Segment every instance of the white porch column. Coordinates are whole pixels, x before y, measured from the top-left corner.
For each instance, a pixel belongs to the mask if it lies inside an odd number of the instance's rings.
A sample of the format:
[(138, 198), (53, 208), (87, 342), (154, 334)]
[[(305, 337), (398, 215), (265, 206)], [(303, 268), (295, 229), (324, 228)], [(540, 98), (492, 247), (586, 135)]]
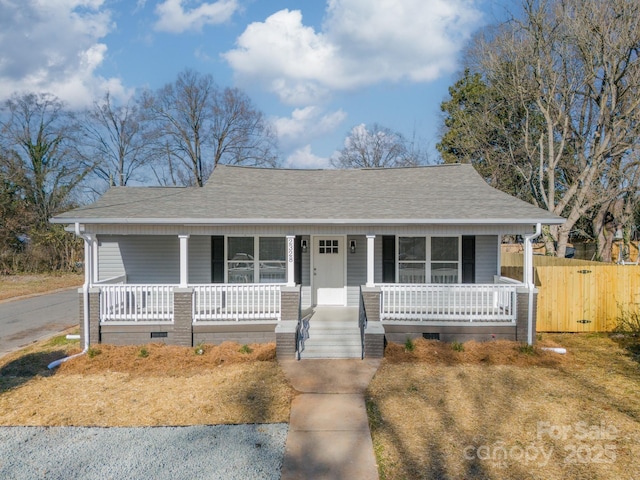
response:
[(528, 297), (527, 328), (527, 344), (532, 345), (535, 332), (533, 330), (533, 294), (535, 290), (533, 268), (533, 240), (541, 234), (541, 223), (536, 224), (534, 233), (524, 236), (524, 259), (523, 264), (524, 270), (523, 279), (523, 283), (525, 283), (529, 293)]
[(287, 286), (291, 287), (295, 286), (295, 235), (286, 235), (287, 245)]
[(501, 272), (502, 252), (502, 243), (503, 237), (502, 235), (498, 235), (498, 242), (497, 259), (497, 263), (496, 267), (497, 271), (497, 276), (500, 277), (502, 276)]
[(188, 242), (190, 235), (188, 234), (179, 234), (180, 250), (180, 281), (179, 288), (186, 288), (188, 285)]
[(93, 270), (92, 279), (92, 283), (97, 283), (99, 280), (99, 242), (96, 235), (96, 237), (93, 237), (92, 246), (93, 244), (92, 254), (93, 258), (92, 263)]
[(86, 285), (90, 288), (93, 284), (97, 282), (96, 264), (97, 262), (96, 247), (97, 243), (96, 239), (94, 235), (85, 235), (83, 236), (85, 243), (85, 281)]
[(529, 239), (525, 239), (524, 243), (523, 260), (523, 283), (528, 286), (531, 285), (532, 269), (533, 257), (533, 250), (531, 241)]
[(367, 235), (367, 278), (366, 287), (374, 287), (374, 247), (375, 235)]

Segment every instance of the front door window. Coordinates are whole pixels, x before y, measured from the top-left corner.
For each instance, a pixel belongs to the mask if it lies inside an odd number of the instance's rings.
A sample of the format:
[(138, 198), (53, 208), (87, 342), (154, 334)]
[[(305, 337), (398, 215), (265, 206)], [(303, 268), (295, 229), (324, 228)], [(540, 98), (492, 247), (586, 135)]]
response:
[(331, 240), (321, 239), (319, 241), (318, 252), (320, 254), (339, 254), (339, 240)]

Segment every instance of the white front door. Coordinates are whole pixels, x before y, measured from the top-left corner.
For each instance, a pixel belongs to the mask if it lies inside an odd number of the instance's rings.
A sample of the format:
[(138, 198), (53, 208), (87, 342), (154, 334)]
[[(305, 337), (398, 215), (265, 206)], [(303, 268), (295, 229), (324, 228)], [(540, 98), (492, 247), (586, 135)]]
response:
[(316, 305), (346, 305), (345, 272), (345, 254), (344, 250), (345, 242), (345, 237), (327, 236), (315, 236), (313, 242), (313, 283), (314, 297)]

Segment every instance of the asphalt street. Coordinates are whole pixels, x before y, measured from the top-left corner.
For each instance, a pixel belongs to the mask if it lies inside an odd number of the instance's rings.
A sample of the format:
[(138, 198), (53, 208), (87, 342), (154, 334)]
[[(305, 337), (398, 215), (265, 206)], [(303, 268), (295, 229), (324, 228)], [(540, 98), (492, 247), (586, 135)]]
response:
[(0, 303), (0, 356), (4, 355), (43, 338), (53, 335), (71, 326), (78, 325), (79, 319), (78, 309), (79, 309), (77, 287), (60, 292), (37, 296), (25, 299), (7, 301)]

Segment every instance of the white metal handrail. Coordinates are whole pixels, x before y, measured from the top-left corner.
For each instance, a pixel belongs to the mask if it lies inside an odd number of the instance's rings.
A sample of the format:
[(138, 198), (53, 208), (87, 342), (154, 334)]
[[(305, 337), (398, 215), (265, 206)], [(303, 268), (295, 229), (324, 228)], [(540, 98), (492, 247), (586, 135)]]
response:
[(281, 320), (281, 284), (203, 284), (201, 285), (189, 285), (194, 289), (193, 310), (193, 318), (194, 322), (202, 321)]
[(105, 323), (122, 322), (173, 322), (174, 304), (174, 285), (138, 285), (129, 284), (125, 285), (100, 285), (100, 321)]
[(454, 285), (432, 284), (380, 284), (381, 292), (380, 312), (382, 320), (428, 320), (451, 321), (465, 321), (472, 322), (477, 321), (516, 322), (516, 285), (476, 284), (458, 284)]

